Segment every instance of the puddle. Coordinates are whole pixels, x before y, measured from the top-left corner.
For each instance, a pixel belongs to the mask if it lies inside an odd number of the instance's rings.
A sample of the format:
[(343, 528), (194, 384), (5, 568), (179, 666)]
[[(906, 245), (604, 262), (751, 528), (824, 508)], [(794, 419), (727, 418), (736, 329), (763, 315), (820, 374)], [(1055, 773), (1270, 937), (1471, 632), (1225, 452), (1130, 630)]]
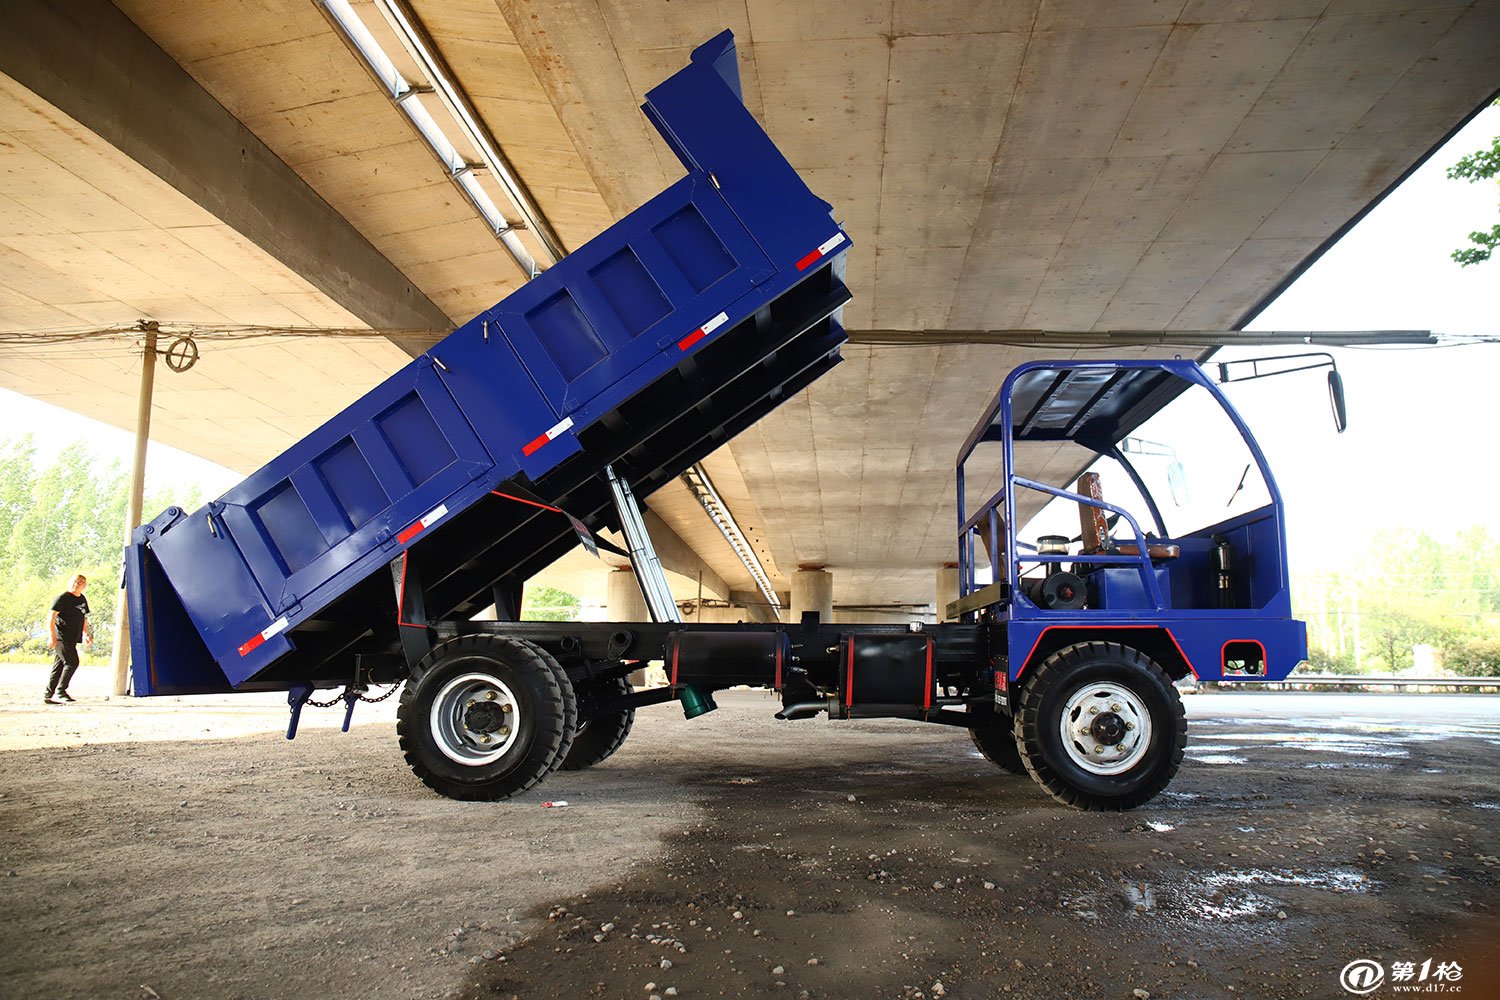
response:
[(1168, 790), (1162, 793), (1162, 797), (1183, 801), (1189, 801), (1197, 799), (1200, 797), (1199, 793), (1181, 792)]
[(1155, 832), (1169, 832), (1175, 829), (1173, 825), (1168, 823), (1148, 820), (1144, 824)]
[[(1285, 909), (1285, 903), (1266, 893), (1284, 887), (1313, 889), (1342, 894), (1370, 892), (1376, 885), (1358, 871), (1347, 869), (1328, 869), (1300, 872), (1285, 870), (1252, 869), (1214, 873), (1196, 880), (1189, 880), (1170, 890), (1173, 899), (1159, 907), (1164, 910), (1175, 910), (1196, 919), (1223, 922), (1270, 916)], [(1159, 890), (1157, 899), (1168, 896), (1169, 890)]]
[(1478, 809), (1493, 810), (1500, 811), (1500, 803), (1484, 802), (1473, 803), (1473, 807)]
[(1217, 754), (1195, 755), (1188, 754), (1188, 759), (1198, 763), (1226, 765), (1248, 764), (1248, 758), (1227, 754)]
[(728, 783), (734, 785), (751, 785), (759, 783), (759, 779), (752, 777), (736, 777), (728, 779)]
[(1335, 762), (1322, 761), (1301, 764), (1304, 769), (1349, 770), (1353, 769), (1374, 770), (1389, 770), (1394, 768), (1394, 764), (1384, 763), (1360, 762)]
[(1252, 869), (1243, 871), (1222, 872), (1205, 877), (1202, 881), (1203, 885), (1215, 890), (1230, 886), (1269, 885), (1302, 886), (1333, 891), (1339, 893), (1365, 893), (1375, 884), (1361, 873), (1352, 869), (1330, 869), (1296, 872), (1285, 870)]
[(1344, 754), (1354, 756), (1406, 759), (1410, 756), (1409, 751), (1402, 749), (1382, 749), (1370, 744), (1342, 742), (1304, 742), (1284, 741), (1273, 745), (1277, 748), (1292, 749), (1296, 750)]

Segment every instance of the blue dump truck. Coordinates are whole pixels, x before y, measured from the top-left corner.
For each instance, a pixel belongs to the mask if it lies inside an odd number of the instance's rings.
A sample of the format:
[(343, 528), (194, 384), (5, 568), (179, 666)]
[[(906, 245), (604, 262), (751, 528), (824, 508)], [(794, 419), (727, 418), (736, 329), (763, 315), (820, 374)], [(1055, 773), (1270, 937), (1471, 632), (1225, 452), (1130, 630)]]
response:
[[(398, 741), (417, 777), (441, 794), (461, 799), (498, 800), (532, 787), (557, 768), (588, 768), (620, 747), (639, 707), (677, 700), (690, 718), (714, 710), (714, 691), (743, 684), (779, 691), (782, 719), (892, 717), (966, 728), (989, 759), (1078, 808), (1121, 809), (1144, 803), (1166, 786), (1182, 760), (1186, 726), (1174, 679), (1279, 680), (1305, 656), (1305, 630), (1290, 614), (1281, 499), (1254, 439), (1202, 368), (1190, 361), (1036, 363), (1012, 372), (959, 454), (957, 533), (960, 593), (946, 625), (833, 624), (813, 614), (785, 624), (683, 625), (636, 503), (839, 363), (847, 236), (743, 106), (732, 36), (726, 32), (694, 51), (689, 65), (649, 92), (643, 111), (687, 169), (685, 177), (486, 312), (476, 316), (226, 494), (193, 512), (172, 507), (136, 530), (125, 554), (135, 695), (287, 691), (294, 736), (300, 712), (323, 689), (350, 712), (380, 684), (401, 684)], [(1189, 389), (1205, 393), (1246, 447), (1265, 502), (1199, 531), (1171, 536), (1140, 468), (1161, 462), (1131, 441), (1149, 417)], [(652, 622), (519, 622), (523, 582), (603, 528), (622, 531)], [(1085, 473), (1076, 491), (1016, 475), (1016, 453), (1037, 445), (1073, 456), (1057, 479), (1067, 483), (1094, 460), (1122, 466), (1150, 513), (1147, 530), (1127, 505), (1104, 500), (1101, 472)], [(1083, 531), (1026, 542), (1017, 531), (1041, 497), (1079, 505)], [(636, 691), (626, 677), (646, 660), (664, 663), (669, 685)], [(967, 488), (999, 484), (969, 512)]]

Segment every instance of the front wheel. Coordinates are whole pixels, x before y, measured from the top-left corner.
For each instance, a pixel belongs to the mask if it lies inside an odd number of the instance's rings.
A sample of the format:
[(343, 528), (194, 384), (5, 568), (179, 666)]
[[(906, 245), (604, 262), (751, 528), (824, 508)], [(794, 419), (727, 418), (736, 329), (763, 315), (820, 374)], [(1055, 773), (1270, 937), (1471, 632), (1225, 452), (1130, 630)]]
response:
[(1143, 652), (1116, 643), (1088, 642), (1061, 649), (1037, 667), (1023, 689), (1014, 729), (1025, 767), (1037, 783), (1057, 800), (1087, 810), (1122, 810), (1136, 807), (1155, 797), (1168, 784), (1180, 766), (1186, 742), (1186, 718), (1176, 688), (1164, 670)]
[(427, 786), (452, 799), (501, 800), (533, 786), (553, 771), (567, 754), (573, 738), (577, 715), (575, 696), (566, 674), (544, 650), (524, 640), (483, 634), (457, 637), (437, 645), (417, 664), (403, 690), (397, 720), (400, 745), (411, 768)]

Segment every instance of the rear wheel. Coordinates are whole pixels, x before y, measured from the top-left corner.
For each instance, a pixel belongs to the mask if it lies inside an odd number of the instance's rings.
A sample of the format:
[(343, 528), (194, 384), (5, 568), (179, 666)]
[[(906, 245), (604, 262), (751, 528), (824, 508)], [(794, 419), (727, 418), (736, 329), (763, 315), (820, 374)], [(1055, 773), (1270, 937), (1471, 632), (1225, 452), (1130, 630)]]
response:
[(627, 678), (621, 677), (579, 685), (580, 714), (588, 721), (581, 722), (569, 751), (561, 764), (562, 769), (573, 771), (585, 769), (601, 762), (613, 755), (622, 745), (632, 728), (635, 715), (635, 708), (627, 708), (600, 715), (591, 710), (594, 704), (606, 703), (630, 694), (632, 688)]
[(499, 800), (534, 786), (560, 764), (570, 747), (577, 718), (575, 695), (565, 673), (547, 653), (528, 642), (501, 636), (473, 635), (451, 639), (434, 647), (416, 666), (402, 693), (397, 725), (400, 744), (409, 765), (425, 784), (447, 797), (470, 800)]
[(968, 729), (974, 745), (987, 760), (1011, 774), (1026, 775), (1026, 771), (1016, 737), (1011, 716), (995, 712), (991, 707), (976, 711), (970, 710), (977, 723)]
[(1186, 723), (1181, 701), (1169, 676), (1148, 655), (1117, 643), (1091, 642), (1070, 646), (1054, 654), (1037, 667), (1023, 689), (1014, 729), (1025, 767), (1035, 781), (1057, 800), (1086, 810), (1120, 810), (1134, 808), (1152, 799), (1168, 784), (1180, 766), (1186, 742)]

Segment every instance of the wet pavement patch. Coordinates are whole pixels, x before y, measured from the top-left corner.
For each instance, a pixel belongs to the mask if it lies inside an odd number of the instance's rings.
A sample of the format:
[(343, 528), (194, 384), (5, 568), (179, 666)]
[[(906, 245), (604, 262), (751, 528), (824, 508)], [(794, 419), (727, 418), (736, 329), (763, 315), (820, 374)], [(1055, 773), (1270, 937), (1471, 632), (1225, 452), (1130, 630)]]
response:
[(1338, 971), (1353, 959), (1458, 961), (1481, 983), (1487, 943), (1500, 938), (1500, 809), (1494, 809), (1492, 756), (1480, 733), (1433, 741), (1418, 731), (1381, 735), (1360, 727), (1320, 727), (1316, 741), (1306, 719), (1284, 726), (1258, 719), (1194, 721), (1188, 758), (1169, 792), (1131, 814), (1080, 813), (1052, 803), (1032, 784), (974, 759), (966, 734), (917, 730), (894, 740), (882, 724), (841, 724), (852, 733), (799, 730), (793, 746), (772, 725), (755, 767), (731, 766), (712, 752), (663, 770), (705, 807), (707, 820), (668, 838), (665, 856), (611, 885), (539, 908), (540, 931), (493, 961), (475, 961), (463, 998), (632, 997), (1095, 997), (1327, 997), (1340, 995)]

